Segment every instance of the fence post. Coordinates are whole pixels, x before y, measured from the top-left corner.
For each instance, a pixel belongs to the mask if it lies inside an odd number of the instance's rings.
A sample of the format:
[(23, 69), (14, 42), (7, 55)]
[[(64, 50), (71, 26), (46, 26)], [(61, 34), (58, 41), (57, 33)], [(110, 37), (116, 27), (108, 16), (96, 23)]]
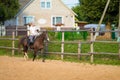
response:
[(62, 61), (64, 58), (64, 31), (62, 31), (62, 40), (61, 49), (61, 54), (62, 52), (61, 57)]
[(91, 30), (91, 41), (90, 48), (91, 58), (92, 59), (90, 60), (92, 64), (94, 59), (93, 51), (94, 47), (93, 46), (93, 36), (94, 38), (93, 33), (94, 33), (92, 27)]
[(80, 59), (81, 55), (81, 43), (79, 41), (78, 46), (78, 59)]
[(18, 35), (18, 27), (16, 25), (15, 29), (16, 27), (15, 34), (17, 37)]
[[(46, 39), (45, 44), (45, 55), (48, 51), (48, 41)], [(47, 31), (47, 35), (48, 37), (48, 33)], [(29, 34), (29, 33), (28, 32), (28, 34)]]
[(15, 39), (14, 41), (15, 37), (15, 32), (13, 30), (12, 35), (12, 55), (14, 55), (15, 51), (14, 52), (15, 44)]

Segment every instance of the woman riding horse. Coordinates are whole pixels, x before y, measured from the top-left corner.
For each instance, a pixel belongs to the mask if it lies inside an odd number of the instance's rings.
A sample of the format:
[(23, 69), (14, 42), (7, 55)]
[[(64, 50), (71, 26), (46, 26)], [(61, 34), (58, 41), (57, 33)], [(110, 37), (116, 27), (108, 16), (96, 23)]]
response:
[[(26, 36), (22, 37), (19, 41), (19, 45), (18, 46), (20, 51), (20, 45), (22, 45), (24, 54), (24, 58), (27, 59), (28, 58), (27, 53), (29, 47), (33, 49), (34, 53), (33, 62), (35, 60), (37, 53), (39, 50), (42, 52), (44, 47), (44, 40), (48, 40), (46, 41), (50, 40), (48, 38), (47, 32), (45, 31), (43, 32), (41, 33), (43, 34), (38, 35), (34, 41), (35, 42), (31, 45), (28, 45), (28, 38)], [(44, 57), (42, 61), (44, 62)]]
[(34, 39), (39, 35), (40, 35), (40, 28), (39, 28), (32, 23), (31, 24), (30, 22), (28, 31), (28, 35), (29, 39), (28, 37), (28, 43), (29, 45), (34, 43)]

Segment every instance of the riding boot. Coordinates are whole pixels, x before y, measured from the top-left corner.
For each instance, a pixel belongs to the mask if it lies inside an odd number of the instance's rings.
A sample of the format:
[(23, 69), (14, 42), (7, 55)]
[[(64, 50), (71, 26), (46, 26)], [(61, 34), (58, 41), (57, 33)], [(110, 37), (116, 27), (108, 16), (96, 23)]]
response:
[(27, 45), (30, 46), (30, 39), (28, 37), (27, 41)]
[(34, 44), (35, 36), (32, 36), (31, 41), (30, 41), (32, 45)]

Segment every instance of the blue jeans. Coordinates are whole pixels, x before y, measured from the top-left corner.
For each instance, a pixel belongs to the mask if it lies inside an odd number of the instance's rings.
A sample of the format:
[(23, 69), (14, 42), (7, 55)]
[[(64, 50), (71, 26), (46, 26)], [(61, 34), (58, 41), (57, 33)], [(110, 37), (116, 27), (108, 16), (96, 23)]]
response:
[(30, 35), (29, 38), (30, 43), (33, 43), (34, 42), (34, 38), (35, 36)]

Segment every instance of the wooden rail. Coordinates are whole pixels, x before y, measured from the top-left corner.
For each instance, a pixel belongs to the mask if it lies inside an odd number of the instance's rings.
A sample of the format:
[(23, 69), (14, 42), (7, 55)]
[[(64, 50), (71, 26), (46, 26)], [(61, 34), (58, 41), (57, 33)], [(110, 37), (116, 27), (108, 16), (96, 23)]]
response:
[[(64, 55), (67, 55), (78, 56), (78, 60), (79, 58), (80, 60), (81, 56), (90, 56), (90, 60), (92, 64), (94, 61), (94, 55), (97, 54), (95, 55), (99, 54), (103, 54), (114, 55), (118, 55), (120, 59), (120, 45), (119, 47), (119, 51), (118, 49), (119, 53), (118, 54), (110, 53), (101, 52), (97, 53), (99, 52), (94, 52), (94, 47), (93, 46), (95, 42), (108, 43), (113, 43), (120, 44), (119, 42), (115, 41), (93, 41), (93, 36), (94, 38), (93, 33), (94, 31), (91, 30), (90, 32), (91, 40), (89, 41), (84, 42), (78, 41), (65, 41), (64, 38), (64, 32), (67, 32), (63, 30), (61, 31), (51, 31), (54, 32), (62, 32), (62, 40), (60, 41), (51, 41), (48, 43), (60, 43), (61, 45), (61, 52), (45, 52), (51, 54), (61, 55), (61, 59), (64, 59)], [(12, 34), (12, 38), (0, 38), (0, 40), (12, 40), (12, 45), (11, 46), (13, 47), (10, 47), (0, 46), (0, 48), (11, 49), (12, 49), (12, 55), (14, 55), (15, 51), (16, 50), (19, 48), (15, 48), (15, 40), (19, 40), (16, 38), (15, 37), (15, 33), (13, 30)], [(77, 53), (65, 53), (64, 50), (64, 45), (67, 44), (78, 44), (78, 49)], [(82, 50), (81, 49), (82, 44), (90, 44), (90, 52), (86, 53), (81, 53)], [(71, 31), (70, 29), (69, 32)], [(81, 31), (83, 31), (82, 29)], [(49, 32), (51, 32), (50, 30)]]

